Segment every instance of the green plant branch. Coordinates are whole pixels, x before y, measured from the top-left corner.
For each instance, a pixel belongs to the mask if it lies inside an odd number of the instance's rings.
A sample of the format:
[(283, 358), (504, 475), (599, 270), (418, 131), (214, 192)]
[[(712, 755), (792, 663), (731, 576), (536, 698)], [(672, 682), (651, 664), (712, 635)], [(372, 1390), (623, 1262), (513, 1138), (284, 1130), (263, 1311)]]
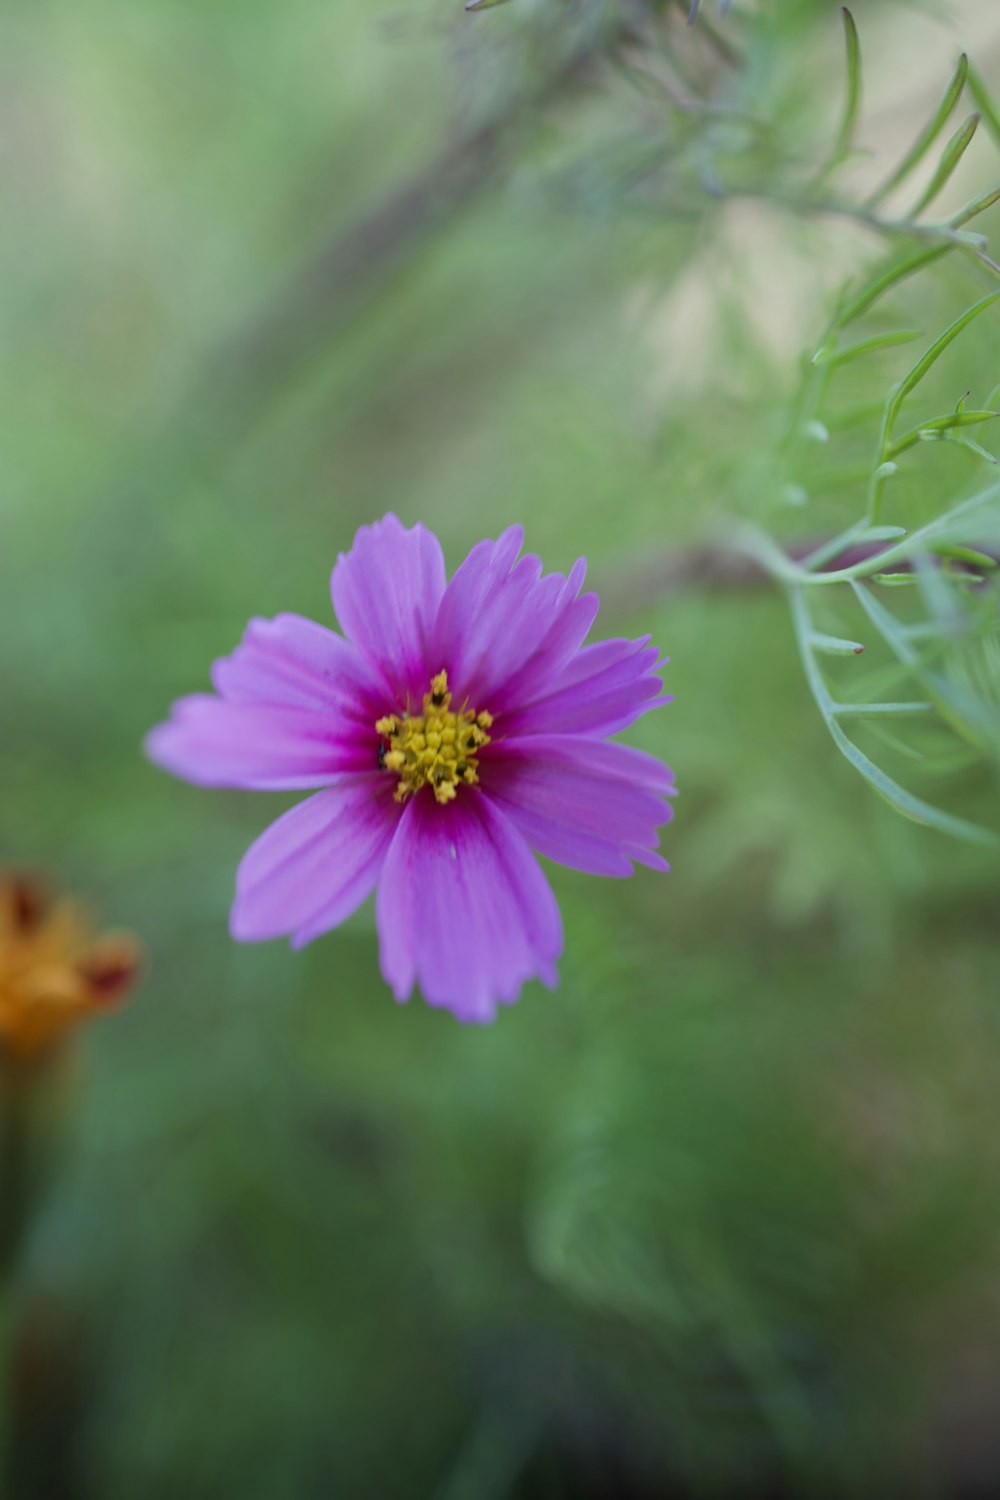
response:
[[(835, 744), (845, 758), (873, 789), (899, 813), (917, 823), (961, 839), (991, 848), (1000, 848), (1000, 837), (989, 830), (945, 812), (911, 793), (868, 757), (847, 734), (840, 720), (853, 712), (858, 713), (859, 706), (838, 703), (830, 692), (816, 657), (814, 642), (815, 632), (804, 589), (798, 585), (788, 588), (788, 594), (794, 629), (805, 676), (815, 702)], [(891, 707), (906, 712), (933, 708), (930, 704), (905, 704)]]
[(824, 563), (858, 545), (882, 542), (891, 531), (898, 535), (898, 528), (869, 527), (863, 523), (856, 524), (823, 544), (804, 561), (798, 561), (761, 528), (750, 525), (737, 526), (730, 541), (734, 549), (752, 558), (775, 580), (790, 585), (829, 586), (873, 576), (901, 563), (910, 564), (916, 556), (949, 552), (954, 544), (969, 540), (976, 528), (966, 526), (968, 519), (1000, 505), (1000, 482), (995, 484), (962, 502), (945, 514), (884, 547), (876, 546), (869, 555), (849, 565), (836, 569), (821, 568)]

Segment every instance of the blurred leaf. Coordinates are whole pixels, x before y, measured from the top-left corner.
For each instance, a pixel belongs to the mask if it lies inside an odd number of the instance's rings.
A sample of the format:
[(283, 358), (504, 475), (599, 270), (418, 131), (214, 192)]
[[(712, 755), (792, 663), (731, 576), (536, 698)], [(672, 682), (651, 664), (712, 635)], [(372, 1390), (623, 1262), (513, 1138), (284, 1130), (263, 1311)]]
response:
[[(937, 197), (951, 178), (975, 135), (981, 116), (972, 113), (955, 133), (949, 142), (931, 179), (910, 212), (910, 218), (916, 220)], [(962, 222), (966, 222), (974, 215), (970, 214)]]
[(937, 109), (910, 149), (904, 156), (887, 180), (867, 200), (867, 207), (875, 207), (918, 166), (943, 129), (954, 110), (965, 86), (968, 70), (968, 59), (963, 53)]

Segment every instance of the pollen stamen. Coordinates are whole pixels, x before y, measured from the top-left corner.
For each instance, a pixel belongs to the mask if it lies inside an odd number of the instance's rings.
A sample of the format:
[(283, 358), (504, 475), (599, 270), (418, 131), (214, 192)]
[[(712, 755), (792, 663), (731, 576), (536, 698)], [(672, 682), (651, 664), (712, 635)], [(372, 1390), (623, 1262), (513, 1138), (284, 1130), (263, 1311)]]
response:
[(448, 689), (447, 672), (441, 671), (431, 681), (430, 690), (423, 698), (423, 713), (418, 715), (389, 715), (376, 722), (375, 730), (389, 744), (380, 746), (379, 765), (399, 775), (394, 799), (402, 802), (428, 784), (432, 789), (435, 798), (441, 805), (455, 799), (459, 784), (474, 785), (478, 780), (477, 752), (491, 742), (488, 732), (494, 720), (488, 712), (477, 712), (464, 706), (457, 713), (451, 710), (452, 696)]

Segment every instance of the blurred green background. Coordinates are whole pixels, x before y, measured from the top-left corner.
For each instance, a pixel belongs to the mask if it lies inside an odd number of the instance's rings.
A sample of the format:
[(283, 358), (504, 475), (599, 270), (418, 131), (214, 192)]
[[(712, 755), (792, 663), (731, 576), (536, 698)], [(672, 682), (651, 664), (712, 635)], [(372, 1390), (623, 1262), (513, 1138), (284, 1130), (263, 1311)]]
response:
[[(10, 1498), (550, 1500), (707, 1495), (946, 1495), (1000, 1491), (1000, 942), (997, 857), (901, 821), (838, 758), (805, 687), (781, 597), (687, 578), (676, 560), (764, 494), (801, 352), (819, 334), (833, 288), (879, 250), (864, 229), (658, 188), (660, 108), (604, 53), (623, 16), (700, 77), (726, 64), (663, 6), (525, 0), (470, 18), (446, 0), (35, 0), (0, 11), (0, 473), (0, 856), (54, 876), (145, 942), (151, 972), (130, 1006), (81, 1041), (59, 1158), (4, 1300), (6, 1349), (31, 1345), (6, 1382)], [(360, 525), (390, 509), (437, 529), (452, 568), (474, 541), (519, 519), (549, 568), (588, 554), (606, 633), (655, 633), (677, 701), (630, 736), (675, 766), (682, 794), (664, 845), (674, 872), (618, 883), (552, 870), (568, 934), (559, 992), (530, 987), (492, 1029), (465, 1029), (417, 1000), (398, 1009), (380, 980), (371, 910), (305, 951), (232, 945), (226, 930), (235, 867), (245, 846), (291, 799), (202, 791), (170, 781), (142, 759), (142, 734), (235, 643), (248, 616), (290, 610), (328, 621), (330, 566)], [(912, 136), (962, 44), (1000, 77), (1000, 20), (993, 0), (930, 10), (861, 0), (873, 150)], [(788, 1), (729, 23), (750, 53), (735, 89), (794, 140), (821, 140), (842, 93), (837, 5)], [(966, 267), (908, 288), (900, 315), (934, 332), (978, 292)], [(996, 779), (983, 775), (936, 792), (996, 815)], [(987, 388), (998, 380), (995, 324), (965, 354)], [(971, 189), (998, 175), (986, 144)], [(786, 529), (811, 536), (825, 518), (791, 516)], [(876, 396), (900, 371), (888, 357), (874, 377)]]

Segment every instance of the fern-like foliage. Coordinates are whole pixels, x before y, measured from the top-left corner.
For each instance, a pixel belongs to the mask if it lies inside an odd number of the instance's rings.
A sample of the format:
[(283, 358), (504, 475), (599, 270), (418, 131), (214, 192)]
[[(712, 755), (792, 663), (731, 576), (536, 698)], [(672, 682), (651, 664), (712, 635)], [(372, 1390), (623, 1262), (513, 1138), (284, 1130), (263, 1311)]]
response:
[[(984, 390), (972, 391), (984, 341), (996, 341), (1000, 308), (1000, 268), (977, 221), (1000, 201), (998, 180), (943, 216), (934, 211), (981, 133), (1000, 146), (1000, 110), (963, 53), (935, 105), (910, 142), (863, 193), (850, 187), (863, 129), (862, 46), (854, 17), (843, 7), (844, 97), (827, 139), (817, 144), (782, 128), (781, 108), (757, 85), (767, 54), (768, 8), (699, 7), (688, 0), (582, 0), (578, 7), (538, 7), (540, 33), (558, 17), (600, 41), (604, 83), (627, 78), (638, 104), (636, 128), (622, 127), (555, 169), (560, 202), (575, 195), (583, 210), (686, 222), (719, 205), (748, 199), (806, 219), (856, 226), (888, 243), (887, 255), (840, 290), (825, 328), (803, 357), (798, 392), (760, 504), (721, 541), (752, 554), (787, 592), (795, 635), (810, 690), (837, 748), (874, 789), (905, 817), (966, 839), (1000, 846), (1000, 835), (940, 806), (913, 788), (933, 777), (995, 777), (1000, 761), (996, 571), (1000, 558), (1000, 482), (985, 478), (995, 466), (988, 433), (1000, 413), (1000, 371), (993, 360)], [(959, 263), (972, 294), (937, 334), (900, 320), (898, 307), (948, 261)], [(789, 536), (789, 517), (812, 527), (804, 542)], [(759, 425), (772, 428), (782, 412), (777, 395)], [(938, 464), (943, 452), (961, 456), (965, 471)], [(509, 20), (530, 30), (528, 8)], [(472, 9), (489, 8), (502, 0), (473, 0)], [(889, 391), (877, 383), (895, 369)]]
[[(760, 529), (747, 535), (747, 543), (788, 592), (797, 643), (810, 690), (837, 748), (874, 789), (903, 815), (952, 835), (1000, 847), (1000, 835), (934, 805), (911, 790), (887, 769), (887, 761), (906, 763), (916, 773), (944, 775), (974, 769), (994, 774), (1000, 763), (1000, 698), (997, 675), (997, 592), (994, 575), (1000, 558), (1000, 482), (940, 496), (935, 514), (922, 525), (908, 527), (904, 502), (893, 499), (901, 475), (935, 444), (949, 443), (968, 454), (974, 469), (988, 472), (996, 459), (973, 435), (998, 418), (999, 386), (972, 403), (966, 390), (949, 410), (925, 412), (918, 402), (941, 357), (982, 320), (995, 328), (1000, 289), (973, 300), (904, 370), (884, 398), (870, 455), (846, 478), (861, 512), (851, 524), (798, 560)], [(984, 279), (1000, 275), (984, 237), (964, 227), (1000, 199), (1000, 184), (987, 188), (946, 220), (927, 221), (923, 215), (952, 177), (982, 118), (996, 115), (980, 80), (971, 85), (981, 113), (971, 113), (947, 141), (909, 216), (894, 220), (878, 218), (884, 198), (902, 187), (934, 148), (970, 84), (969, 64), (962, 56), (933, 115), (879, 187), (859, 206), (828, 199), (823, 206), (873, 225), (897, 240), (928, 239), (925, 248), (898, 247), (874, 273), (843, 292), (816, 349), (805, 363), (793, 426), (785, 448), (786, 484), (800, 503), (825, 487), (823, 470), (809, 470), (808, 450), (835, 448), (838, 384), (855, 376), (860, 364), (922, 337), (909, 327), (866, 331), (894, 290), (948, 254), (965, 254)], [(847, 100), (836, 142), (818, 180), (825, 185), (851, 152), (860, 104), (860, 45), (852, 16), (846, 9)], [(889, 666), (866, 674), (858, 661), (865, 643), (833, 638), (815, 623), (820, 598), (826, 606), (848, 602), (862, 613), (867, 640), (876, 639)], [(829, 657), (846, 656), (855, 663), (835, 691), (829, 683)], [(878, 743), (869, 750), (858, 744), (860, 731)], [(884, 596), (892, 589), (901, 605), (893, 608)]]

